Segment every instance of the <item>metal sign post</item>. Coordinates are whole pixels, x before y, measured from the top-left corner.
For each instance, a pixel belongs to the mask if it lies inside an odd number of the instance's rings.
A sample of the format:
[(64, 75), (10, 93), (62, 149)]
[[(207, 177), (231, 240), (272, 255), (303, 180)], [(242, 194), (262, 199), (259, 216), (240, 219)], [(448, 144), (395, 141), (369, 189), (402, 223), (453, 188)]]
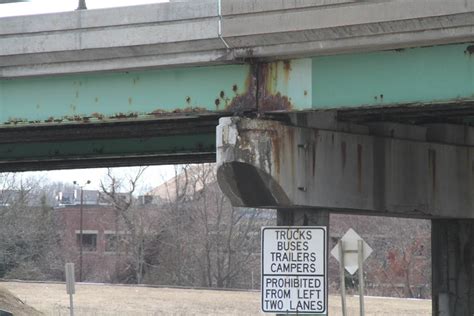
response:
[(340, 265), (341, 290), (342, 310), (343, 316), (347, 316), (346, 303), (345, 283), (344, 274), (344, 269), (348, 271), (352, 276), (358, 269), (359, 273), (359, 287), (360, 309), (360, 315), (365, 316), (364, 293), (364, 286), (363, 263), (370, 255), (372, 253), (372, 249), (354, 230), (349, 229), (343, 237), (338, 242), (336, 246), (332, 249), (331, 254), (339, 261)]
[(359, 274), (359, 288), (360, 308), (360, 315), (363, 316), (365, 315), (364, 296), (364, 276), (363, 271), (364, 251), (364, 245), (363, 240), (358, 240), (358, 254)]
[(339, 264), (340, 280), (341, 298), (342, 314), (344, 316), (348, 315), (347, 314), (346, 302), (345, 281), (345, 274), (344, 269), (345, 271), (344, 264), (344, 242), (341, 240), (338, 241), (339, 249), (339, 257), (341, 258), (339, 262), (341, 263)]
[(75, 278), (74, 267), (74, 263), (66, 263), (65, 266), (66, 287), (67, 294), (69, 294), (70, 298), (70, 316), (74, 316), (73, 295), (74, 293), (75, 295)]

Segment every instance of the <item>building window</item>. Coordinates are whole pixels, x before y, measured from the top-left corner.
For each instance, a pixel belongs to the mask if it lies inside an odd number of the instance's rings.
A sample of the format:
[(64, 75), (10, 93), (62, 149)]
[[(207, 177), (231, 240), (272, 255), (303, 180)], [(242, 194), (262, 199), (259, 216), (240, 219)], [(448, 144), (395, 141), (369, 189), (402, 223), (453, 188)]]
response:
[(126, 242), (126, 234), (123, 232), (106, 231), (105, 233), (104, 231), (105, 241), (105, 251), (108, 252), (116, 252), (123, 251), (124, 246)]
[(118, 239), (116, 234), (105, 234), (105, 251), (108, 252), (115, 252), (117, 251), (118, 243)]
[[(82, 242), (83, 250), (86, 251), (97, 251), (97, 233), (83, 232), (82, 237)], [(80, 241), (81, 239), (80, 231), (78, 234), (76, 231), (77, 243), (78, 247), (80, 247), (81, 243)]]

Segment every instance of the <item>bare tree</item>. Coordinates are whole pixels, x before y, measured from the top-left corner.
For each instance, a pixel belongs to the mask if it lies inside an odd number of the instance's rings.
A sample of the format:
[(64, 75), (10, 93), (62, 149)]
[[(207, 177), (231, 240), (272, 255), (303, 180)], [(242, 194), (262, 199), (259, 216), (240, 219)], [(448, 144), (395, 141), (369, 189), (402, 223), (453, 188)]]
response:
[(49, 278), (56, 279), (62, 277), (61, 269), (63, 261), (60, 252), (60, 239), (57, 219), (52, 208), (47, 202), (46, 194), (41, 185), (41, 179), (35, 178), (23, 178), (14, 174), (0, 174), (1, 193), (0, 218), (0, 274), (8, 277), (15, 278), (19, 277), (27, 279), (45, 279)]
[[(174, 165), (174, 178), (163, 185), (164, 192), (160, 194), (161, 200), (159, 204), (163, 219), (162, 225), (165, 229), (165, 237), (161, 242), (160, 248), (162, 249), (160, 256), (160, 270), (162, 271), (161, 282), (178, 285), (190, 285), (187, 273), (185, 273), (190, 271), (185, 268), (190, 257), (189, 253), (194, 244), (189, 242), (189, 231), (192, 227), (190, 220), (188, 209), (185, 207), (191, 199), (190, 188), (190, 175), (191, 165), (182, 165), (180, 166)], [(190, 276), (195, 276), (192, 272)]]
[(117, 249), (118, 252), (123, 251), (131, 265), (136, 283), (142, 283), (147, 263), (147, 250), (151, 242), (155, 240), (157, 235), (159, 234), (156, 214), (151, 210), (137, 205), (137, 200), (134, 194), (146, 168), (141, 166), (134, 175), (129, 177), (118, 177), (109, 168), (105, 179), (101, 183), (101, 189), (114, 209), (116, 221), (115, 226)]
[[(430, 222), (425, 220), (367, 216), (358, 216), (343, 214), (331, 214), (331, 232), (333, 245), (350, 228), (355, 229), (374, 250), (366, 262), (364, 272), (366, 276), (367, 290), (373, 295), (408, 297), (429, 297), (429, 290), (431, 279), (430, 250)], [(346, 286), (352, 286), (357, 293), (358, 275), (353, 276), (346, 274)], [(338, 278), (338, 265), (334, 259), (329, 265), (330, 274)]]
[(390, 244), (386, 249), (386, 263), (387, 261), (386, 275), (390, 278), (398, 280), (404, 285), (404, 296), (412, 298), (416, 297), (425, 296), (421, 293), (417, 293), (414, 288), (414, 284), (418, 284), (423, 283), (429, 286), (430, 282), (430, 263), (427, 259), (430, 255), (429, 231), (429, 222), (410, 219), (391, 219), (392, 225), (396, 234)]
[(266, 211), (261, 210), (233, 208), (217, 185), (215, 170), (215, 165), (210, 164), (183, 166), (176, 170), (176, 177), (171, 181), (167, 183), (168, 191), (168, 199), (163, 206), (168, 212), (169, 223), (168, 228), (168, 242), (171, 247), (168, 252), (161, 253), (169, 258), (169, 254), (174, 254), (172, 262), (168, 262), (167, 266), (176, 267), (167, 273), (174, 275), (168, 280), (179, 284), (194, 285), (212, 287), (232, 287), (237, 286), (237, 281), (246, 275), (250, 275), (250, 269), (258, 264), (259, 248), (259, 236), (260, 226), (268, 222), (268, 218), (262, 217)]

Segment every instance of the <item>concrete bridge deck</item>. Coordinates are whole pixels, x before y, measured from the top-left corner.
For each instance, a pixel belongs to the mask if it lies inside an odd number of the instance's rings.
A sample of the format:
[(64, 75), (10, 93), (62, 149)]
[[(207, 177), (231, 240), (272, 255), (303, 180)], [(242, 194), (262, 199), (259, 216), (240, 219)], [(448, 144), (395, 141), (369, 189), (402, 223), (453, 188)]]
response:
[(129, 7), (69, 12), (31, 16), (0, 18), (0, 77), (7, 78), (26, 76), (61, 74), (162, 67), (177, 65), (204, 65), (243, 62), (248, 59), (285, 59), (310, 56), (373, 51), (466, 42), (472, 41), (474, 14), (474, 5), (473, 1), (391, 0), (377, 1), (325, 0), (272, 1), (268, 0), (222, 0), (219, 11), (219, 0), (201, 0), (195, 1), (166, 3)]

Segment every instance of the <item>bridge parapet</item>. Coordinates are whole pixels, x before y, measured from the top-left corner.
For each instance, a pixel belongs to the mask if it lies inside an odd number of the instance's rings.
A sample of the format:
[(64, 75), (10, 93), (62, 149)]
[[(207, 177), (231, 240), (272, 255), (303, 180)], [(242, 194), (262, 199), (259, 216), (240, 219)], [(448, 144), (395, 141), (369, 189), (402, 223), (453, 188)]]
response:
[[(0, 77), (6, 78), (106, 71), (113, 71), (183, 65), (207, 65), (221, 63), (237, 63), (250, 58), (277, 59), (336, 54), (359, 51), (371, 51), (473, 41), (474, 1), (454, 0), (449, 2), (424, 0), (363, 1), (339, 0), (271, 1), (238, 0), (222, 0), (222, 10), (219, 16), (218, 0), (199, 0), (96, 10), (88, 10), (32, 16), (0, 18)], [(219, 20), (223, 31), (219, 35)], [(230, 45), (229, 50), (221, 37)]]

